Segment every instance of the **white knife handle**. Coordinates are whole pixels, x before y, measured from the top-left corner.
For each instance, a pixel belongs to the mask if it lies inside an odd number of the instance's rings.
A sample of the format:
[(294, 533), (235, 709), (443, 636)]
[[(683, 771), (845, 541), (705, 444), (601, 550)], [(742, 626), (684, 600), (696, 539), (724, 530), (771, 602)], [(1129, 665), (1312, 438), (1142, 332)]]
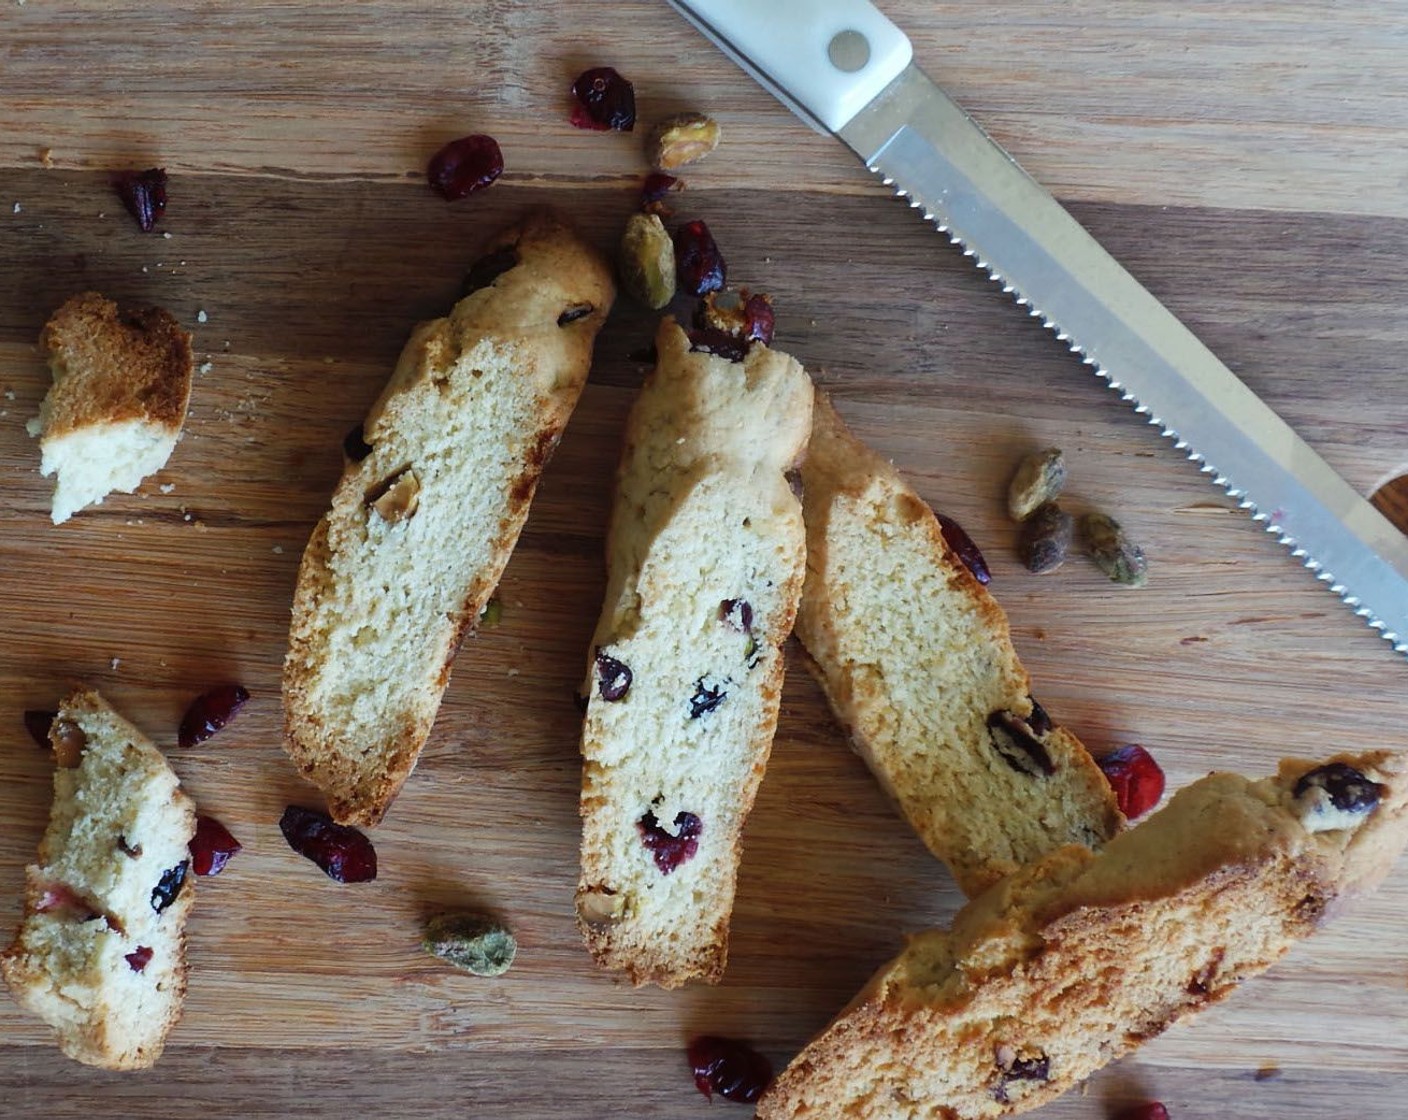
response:
[(837, 132), (910, 65), (912, 44), (900, 30), (866, 0), (669, 0), (671, 4), (797, 112), (830, 131)]

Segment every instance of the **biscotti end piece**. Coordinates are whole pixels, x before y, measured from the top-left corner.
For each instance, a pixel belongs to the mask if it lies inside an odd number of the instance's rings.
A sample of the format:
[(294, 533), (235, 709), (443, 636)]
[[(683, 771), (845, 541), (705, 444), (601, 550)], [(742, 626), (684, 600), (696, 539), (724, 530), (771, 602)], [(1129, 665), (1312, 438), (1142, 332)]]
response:
[(54, 382), (28, 430), (40, 439), (42, 476), (58, 475), (52, 502), (52, 520), (56, 525), (112, 492), (132, 493), (143, 479), (165, 466), (181, 434), (191, 391), (192, 371), (191, 337), (169, 312), (156, 307), (121, 312), (116, 303), (93, 291), (72, 297), (55, 312), (41, 332), (41, 343), (47, 353)]
[(892, 466), (850, 433), (825, 395), (818, 391), (808, 455), (802, 470), (809, 565), (796, 631), (834, 712), (875, 775), (931, 851), (948, 865), (969, 896), (1068, 842), (1098, 848), (1124, 824), (1109, 784), (1077, 736), (1053, 723), (1032, 697), (1030, 679), (1017, 656), (1004, 611), (946, 540), (937, 517)]
[(195, 808), (158, 749), (93, 691), (77, 691), (63, 702), (49, 735), (58, 763), (50, 822), (39, 847), (37, 864), (28, 867), (24, 918), (13, 943), (0, 957), (0, 973), (20, 1004), (54, 1027), (63, 1053), (86, 1064), (113, 1069), (147, 1068), (159, 1058), (167, 1036), (180, 1014), (187, 981), (184, 926), (195, 894), (188, 847), (195, 830)]
[(608, 586), (583, 689), (589, 697), (583, 732), (582, 849), (576, 912), (587, 947), (602, 966), (624, 972), (636, 983), (676, 987), (694, 978), (717, 983), (725, 969), (743, 826), (766, 768), (776, 724), (784, 669), (783, 646), (792, 628), (804, 572), (805, 530), (789, 476), (805, 452), (812, 400), (810, 380), (796, 360), (757, 343), (740, 363), (691, 349), (685, 331), (667, 319), (656, 336), (659, 358), (630, 415), (608, 540)]
[(470, 275), (484, 284), (461, 299), (447, 317), (416, 326), (386, 388), (361, 427), (366, 456), (347, 464), (327, 513), (314, 530), (300, 566), (283, 681), (287, 750), (301, 772), (324, 792), (336, 821), (366, 826), (378, 823), (411, 772), (433, 724), (460, 642), (471, 630), (500, 579), (527, 515), (539, 479), (587, 379), (593, 343), (615, 297), (610, 268), (560, 217), (540, 210), (494, 239)]
[(760, 1120), (976, 1120), (1022, 1113), (1045, 1103), (1175, 1022), (1230, 994), (1240, 982), (1265, 970), (1346, 900), (1373, 888), (1408, 841), (1408, 759), (1377, 751), (1323, 763), (1286, 762), (1277, 777), (1256, 782), (1231, 774), (1214, 774), (1177, 793), (1163, 810), (1096, 853), (1074, 846), (1058, 851), (997, 885), (964, 908), (951, 929), (917, 936), (783, 1073), (757, 1108)]

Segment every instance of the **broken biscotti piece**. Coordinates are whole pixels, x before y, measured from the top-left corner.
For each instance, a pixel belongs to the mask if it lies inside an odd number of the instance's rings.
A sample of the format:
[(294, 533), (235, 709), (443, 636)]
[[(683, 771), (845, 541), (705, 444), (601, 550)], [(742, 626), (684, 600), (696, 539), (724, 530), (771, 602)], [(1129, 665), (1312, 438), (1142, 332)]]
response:
[(302, 773), (326, 794), (333, 817), (342, 824), (377, 824), (410, 773), (431, 730), (460, 641), (475, 623), (498, 582), (520, 533), (541, 475), (587, 379), (594, 340), (615, 298), (609, 267), (562, 219), (540, 211), (494, 239), (468, 279), (479, 286), (456, 304), (448, 317), (417, 325), (386, 388), (346, 447), (350, 461), (305, 551), (297, 583), (283, 684), (287, 750)]
[(627, 972), (634, 982), (675, 987), (694, 977), (717, 983), (724, 971), (743, 827), (765, 769), (777, 720), (784, 669), (783, 644), (791, 631), (803, 580), (805, 536), (801, 508), (788, 480), (807, 445), (812, 400), (811, 382), (795, 359), (755, 343), (739, 361), (692, 349), (685, 331), (668, 318), (657, 333), (658, 361), (629, 417), (608, 541), (608, 586), (591, 653), (583, 740), (582, 842), (577, 914), (587, 946), (601, 965)]
[(818, 393), (810, 448), (802, 473), (809, 563), (796, 630), (833, 710), (862, 756), (930, 850), (950, 867), (964, 893), (975, 895), (1003, 876), (1069, 842), (1098, 848), (1124, 825), (1105, 777), (1076, 736), (1054, 724), (1030, 695), (1030, 680), (1014, 649), (1005, 612), (949, 545), (934, 514), (892, 466), (850, 434), (823, 393)]
[(789, 1066), (757, 1107), (759, 1120), (973, 1120), (1022, 1113), (1047, 1102), (1180, 1019), (1228, 995), (1242, 980), (1262, 972), (1321, 923), (1340, 901), (1376, 887), (1408, 840), (1408, 759), (1375, 751), (1325, 763), (1284, 761), (1276, 777), (1258, 781), (1218, 772), (1179, 792), (1162, 811), (1094, 854), (1079, 846), (1066, 847), (995, 886), (960, 912), (952, 930), (919, 934)]
[(28, 867), (24, 919), (13, 943), (0, 957), (0, 973), (21, 1005), (54, 1027), (63, 1053), (86, 1064), (115, 1069), (147, 1068), (160, 1057), (166, 1037), (180, 1015), (187, 982), (184, 927), (195, 894), (188, 847), (195, 830), (195, 809), (159, 750), (93, 691), (78, 691), (64, 701), (49, 731), (56, 761), (53, 808), (34, 866)]
[(42, 476), (58, 475), (50, 514), (55, 525), (112, 492), (132, 493), (145, 478), (165, 465), (180, 436), (190, 396), (192, 375), (191, 338), (168, 312), (156, 307), (120, 312), (116, 303), (92, 291), (72, 297), (53, 314), (41, 332), (41, 343), (47, 353), (53, 380), (38, 417), (28, 422), (28, 431), (40, 439)]

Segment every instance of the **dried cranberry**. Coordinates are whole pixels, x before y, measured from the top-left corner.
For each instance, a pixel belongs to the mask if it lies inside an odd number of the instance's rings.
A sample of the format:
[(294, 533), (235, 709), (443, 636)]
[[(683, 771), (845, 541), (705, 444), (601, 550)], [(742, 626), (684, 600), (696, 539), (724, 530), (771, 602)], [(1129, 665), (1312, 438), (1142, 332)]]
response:
[(48, 749), (52, 746), (49, 737), (49, 731), (53, 722), (58, 716), (58, 712), (43, 710), (26, 710), (23, 714), (24, 725), (36, 744), (43, 749)]
[(499, 178), (504, 169), (502, 153), (496, 141), (487, 135), (474, 134), (451, 141), (438, 150), (428, 163), (427, 176), (430, 187), (447, 200), (453, 201), (488, 187)]
[(598, 648), (595, 661), (598, 678), (599, 694), (603, 700), (613, 702), (622, 700), (630, 689), (633, 679), (632, 670), (622, 662), (604, 653)]
[(1006, 1065), (1000, 1066), (1000, 1077), (992, 1092), (994, 1099), (1002, 1104), (1009, 1101), (1008, 1088), (1013, 1082), (1026, 1081), (1048, 1082), (1050, 1075), (1050, 1059), (1042, 1053), (1032, 1057), (1022, 1058), (1013, 1057)]
[(1120, 811), (1129, 819), (1139, 818), (1157, 805), (1165, 790), (1165, 775), (1153, 757), (1141, 745), (1134, 744), (1124, 746), (1101, 758), (1097, 762), (1115, 793)]
[(557, 319), (557, 326), (563, 327), (586, 317), (590, 315), (595, 308), (590, 303), (571, 306), (564, 310)]
[(1335, 809), (1344, 813), (1366, 815), (1377, 807), (1385, 790), (1384, 786), (1374, 782), (1358, 770), (1346, 764), (1335, 762), (1309, 771), (1298, 780), (1293, 789), (1293, 795), (1299, 798), (1312, 788), (1323, 790)]
[(1150, 1102), (1125, 1109), (1118, 1113), (1114, 1120), (1170, 1120), (1168, 1109), (1160, 1102)]
[(967, 534), (957, 522), (942, 514), (937, 514), (944, 541), (953, 550), (979, 583), (985, 585), (990, 582), (990, 572), (982, 553)]
[(696, 1086), (710, 1101), (714, 1092), (731, 1101), (750, 1103), (757, 1101), (772, 1080), (773, 1071), (769, 1060), (746, 1043), (715, 1036), (699, 1036), (689, 1043), (687, 1054)]
[(775, 326), (775, 315), (770, 298), (767, 294), (750, 295), (744, 302), (742, 311), (745, 321), (745, 338), (752, 341), (760, 341), (764, 346), (772, 344)]
[(135, 218), (142, 232), (150, 232), (164, 213), (167, 200), (167, 174), (163, 168), (153, 168), (148, 170), (121, 172), (114, 176), (112, 185), (127, 210)]
[(154, 952), (150, 947), (140, 946), (133, 952), (125, 955), (125, 959), (134, 972), (141, 973), (152, 958)]
[(716, 709), (726, 698), (728, 693), (722, 684), (706, 684), (705, 679), (701, 677), (695, 683), (695, 690), (690, 700), (690, 719), (698, 719), (703, 715)]
[(1055, 766), (1046, 748), (1028, 721), (1008, 710), (998, 710), (990, 714), (987, 720), (991, 740), (995, 750), (1012, 769), (1034, 777), (1040, 775), (1051, 776), (1055, 771)]
[(634, 92), (632, 84), (611, 67), (591, 68), (582, 73), (573, 84), (572, 93), (577, 103), (573, 108), (570, 121), (575, 127), (592, 130), (632, 131), (636, 117)]
[(753, 618), (753, 611), (751, 605), (747, 600), (739, 599), (730, 599), (721, 601), (719, 609), (719, 620), (738, 632), (749, 634), (752, 632)]
[(348, 432), (343, 441), (343, 449), (346, 456), (351, 462), (356, 463), (363, 461), (373, 453), (373, 447), (365, 441), (364, 426), (359, 424)]
[(749, 345), (747, 341), (734, 334), (716, 327), (706, 327), (688, 330), (688, 336), (691, 344), (690, 351), (700, 351), (718, 356), (732, 362), (743, 362), (747, 356)]
[(672, 835), (662, 827), (652, 811), (648, 811), (636, 824), (644, 845), (652, 854), (656, 865), (662, 874), (669, 874), (696, 854), (698, 845), (697, 838), (702, 831), (702, 823), (696, 815), (683, 811), (677, 814), (674, 821), (676, 834)]
[(1030, 694), (1028, 699), (1032, 707), (1032, 712), (1027, 718), (1027, 724), (1036, 736), (1042, 737), (1050, 733), (1054, 728), (1054, 723), (1047, 712)]
[(464, 278), (461, 295), (466, 296), (491, 285), (499, 276), (517, 266), (520, 260), (516, 247), (509, 245), (495, 250), (481, 257), (471, 265)]
[(366, 836), (354, 828), (337, 824), (325, 813), (288, 805), (280, 821), (281, 831), (292, 849), (318, 865), (330, 878), (342, 883), (366, 882), (376, 879), (377, 865), (375, 850)]
[(646, 176), (642, 184), (640, 201), (643, 209), (650, 210), (661, 207), (665, 198), (673, 191), (682, 189), (679, 178), (664, 173), (652, 172)]
[(697, 297), (723, 289), (726, 283), (726, 264), (705, 222), (700, 219), (682, 224), (675, 232), (674, 237), (679, 285), (686, 294)]
[(190, 845), (192, 860), (192, 869), (197, 876), (212, 876), (220, 873), (232, 857), (242, 850), (242, 846), (217, 819), (204, 815), (198, 815), (196, 831)]
[(240, 685), (224, 685), (211, 690), (198, 697), (187, 710), (180, 726), (178, 740), (180, 747), (185, 748), (204, 742), (224, 727), (250, 698), (249, 692)]
[(153, 910), (160, 914), (175, 901), (185, 881), (190, 862), (184, 860), (163, 873), (157, 886), (152, 890), (150, 899)]

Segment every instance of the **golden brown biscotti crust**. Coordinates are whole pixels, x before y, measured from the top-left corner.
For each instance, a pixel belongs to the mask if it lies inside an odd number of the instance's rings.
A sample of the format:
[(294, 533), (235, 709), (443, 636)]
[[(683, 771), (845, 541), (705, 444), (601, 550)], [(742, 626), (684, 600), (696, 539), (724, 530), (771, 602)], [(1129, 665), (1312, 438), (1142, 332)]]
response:
[[(333, 817), (344, 824), (378, 824), (413, 768), (433, 723), (460, 642), (473, 629), (518, 539), (541, 474), (586, 382), (594, 339), (615, 298), (609, 266), (558, 214), (540, 209), (490, 240), (482, 256), (509, 252), (517, 261), (484, 287), (462, 298), (447, 317), (417, 326), (362, 430), (371, 454), (347, 465), (328, 513), (314, 530), (300, 566), (284, 676), (286, 749), (302, 773), (326, 794)], [(419, 490), (412, 516), (389, 528), (377, 521), (372, 499), (409, 469)], [(389, 615), (381, 615), (371, 585), (390, 572), (386, 594), (410, 597)], [(416, 535), (439, 517), (460, 536), (439, 542)], [(377, 633), (394, 647), (378, 652)], [(354, 701), (369, 706), (354, 718)]]
[(1079, 739), (1064, 727), (1050, 725), (1033, 700), (1030, 680), (1013, 647), (1007, 615), (948, 543), (936, 516), (893, 467), (849, 432), (824, 393), (818, 391), (810, 450), (802, 471), (808, 539), (808, 572), (796, 629), (812, 670), (856, 749), (930, 850), (948, 865), (970, 897), (1023, 865), (1069, 842), (1097, 847), (1119, 831), (1124, 822), (1107, 781)]
[(101, 370), (104, 374), (66, 380), (58, 378), (48, 400), (44, 435), (52, 439), (89, 425), (136, 420), (161, 426), (175, 434), (182, 426), (189, 400), (192, 374), (191, 337), (168, 311), (155, 306), (121, 311), (115, 302), (91, 290), (72, 297), (53, 314), (41, 332), (40, 343), (57, 369)]
[[(1217, 773), (1181, 791), (1158, 813), (1096, 854), (1072, 845), (1004, 880), (963, 909), (951, 929), (918, 934), (787, 1068), (758, 1105), (759, 1120), (983, 1120), (1034, 1109), (1172, 1024), (1229, 995), (1242, 981), (1270, 967), (1298, 939), (1311, 934), (1340, 903), (1373, 888), (1408, 841), (1408, 759), (1383, 751), (1316, 762), (1288, 761), (1276, 777), (1257, 782)], [(1318, 801), (1317, 782), (1342, 765), (1377, 789), (1351, 813)]]

